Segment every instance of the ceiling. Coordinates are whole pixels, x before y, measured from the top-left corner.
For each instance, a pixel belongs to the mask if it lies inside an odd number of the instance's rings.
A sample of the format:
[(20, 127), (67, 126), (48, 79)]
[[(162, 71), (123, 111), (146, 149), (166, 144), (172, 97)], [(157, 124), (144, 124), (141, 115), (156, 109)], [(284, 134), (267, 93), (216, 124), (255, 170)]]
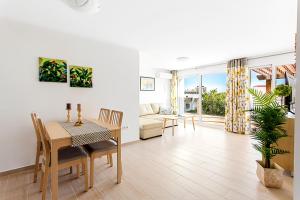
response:
[[(65, 2), (66, 0), (0, 0), (0, 15), (17, 20), (51, 29), (118, 44), (139, 50), (141, 57), (141, 67), (147, 67), (173, 69), (180, 69), (220, 62), (233, 58), (255, 56), (259, 55), (294, 50), (294, 35), (296, 31), (297, 5), (297, 0), (176, 0), (103, 0), (103, 4), (100, 12), (96, 14), (81, 13), (70, 8)], [(176, 60), (177, 57), (190, 57), (187, 61), (182, 62)]]

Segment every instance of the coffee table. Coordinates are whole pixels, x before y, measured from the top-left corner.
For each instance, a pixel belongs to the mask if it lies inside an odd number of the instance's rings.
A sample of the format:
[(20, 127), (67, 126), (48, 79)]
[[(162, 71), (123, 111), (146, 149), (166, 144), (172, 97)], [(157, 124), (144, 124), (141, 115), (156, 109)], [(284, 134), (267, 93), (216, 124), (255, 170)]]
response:
[(164, 132), (166, 127), (166, 123), (168, 120), (172, 121), (172, 136), (174, 136), (175, 128), (175, 120), (177, 124), (178, 120), (179, 119), (183, 119), (184, 123), (184, 128), (186, 128), (186, 119), (191, 118), (192, 120), (193, 128), (195, 132), (195, 127), (194, 118), (198, 116), (196, 115), (189, 114), (185, 114), (183, 115), (166, 115), (162, 117), (163, 119), (163, 134)]

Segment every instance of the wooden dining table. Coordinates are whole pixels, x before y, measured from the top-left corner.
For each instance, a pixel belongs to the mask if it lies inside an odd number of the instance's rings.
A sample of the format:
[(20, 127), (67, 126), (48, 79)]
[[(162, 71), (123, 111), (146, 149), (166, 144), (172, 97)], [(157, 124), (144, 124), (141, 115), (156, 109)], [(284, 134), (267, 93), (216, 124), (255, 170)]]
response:
[[(45, 124), (45, 128), (47, 133), (47, 136), (51, 146), (51, 194), (52, 200), (57, 200), (58, 198), (58, 150), (63, 147), (71, 146), (72, 144), (72, 139), (70, 134), (61, 126), (59, 122), (53, 121), (55, 122), (49, 122)], [(101, 126), (106, 128), (112, 132), (112, 137), (114, 137), (117, 141), (118, 145), (117, 162), (117, 183), (121, 182), (122, 171), (121, 166), (121, 131), (120, 127), (115, 126), (105, 123), (99, 121), (95, 119), (88, 119), (86, 120), (91, 121)]]

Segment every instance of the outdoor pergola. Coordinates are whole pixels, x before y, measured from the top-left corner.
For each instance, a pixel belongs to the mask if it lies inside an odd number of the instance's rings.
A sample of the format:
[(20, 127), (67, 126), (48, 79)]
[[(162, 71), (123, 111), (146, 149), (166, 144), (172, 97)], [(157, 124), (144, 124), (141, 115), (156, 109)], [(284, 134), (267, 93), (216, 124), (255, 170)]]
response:
[[(262, 68), (259, 68), (251, 69), (258, 74), (257, 76), (258, 80), (266, 80), (266, 92), (271, 91), (272, 77), (272, 67), (266, 67)], [(276, 79), (281, 79), (285, 78), (285, 73), (294, 77), (296, 73), (296, 64), (290, 64), (286, 65), (276, 66)]]

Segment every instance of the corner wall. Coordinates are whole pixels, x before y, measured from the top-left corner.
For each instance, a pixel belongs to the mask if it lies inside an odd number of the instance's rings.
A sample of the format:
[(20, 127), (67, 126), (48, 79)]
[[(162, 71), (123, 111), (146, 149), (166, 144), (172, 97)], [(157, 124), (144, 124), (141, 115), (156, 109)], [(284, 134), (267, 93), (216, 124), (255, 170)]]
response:
[[(59, 120), (66, 120), (65, 103), (71, 102), (74, 109), (77, 103), (82, 103), (83, 117), (89, 117), (96, 118), (101, 107), (120, 110), (124, 112), (123, 126), (128, 127), (122, 130), (122, 143), (139, 140), (138, 116), (139, 92), (139, 55), (137, 51), (132, 49), (66, 34), (55, 32), (30, 25), (4, 19), (0, 19), (1, 34), (0, 41), (0, 54), (1, 58), (0, 67), (0, 89), (1, 93), (0, 98), (0, 118), (1, 128), (0, 133), (1, 137), (0, 142), (0, 172), (22, 167), (33, 164), (35, 155), (36, 141), (35, 135), (30, 116), (30, 112), (36, 112), (41, 116), (44, 121)], [(93, 67), (93, 88), (73, 88), (69, 87), (69, 83), (60, 83), (38, 82), (38, 56), (62, 59), (67, 60), (68, 65), (90, 66)], [(72, 118), (76, 117), (75, 111), (72, 111)]]
[(296, 43), (297, 51), (296, 49), (297, 55), (296, 64), (298, 68), (296, 73), (297, 77), (296, 78), (297, 82), (296, 87), (296, 116), (295, 121), (296, 119), (295, 126), (295, 131), (294, 158), (294, 162), (295, 166), (294, 171), (294, 189), (293, 187), (294, 195), (294, 200), (296, 200), (300, 199), (300, 75), (299, 71), (300, 61), (300, 4), (299, 0), (298, 1), (298, 8), (297, 13), (298, 17), (297, 26), (297, 33), (298, 31), (297, 38), (297, 45)]

